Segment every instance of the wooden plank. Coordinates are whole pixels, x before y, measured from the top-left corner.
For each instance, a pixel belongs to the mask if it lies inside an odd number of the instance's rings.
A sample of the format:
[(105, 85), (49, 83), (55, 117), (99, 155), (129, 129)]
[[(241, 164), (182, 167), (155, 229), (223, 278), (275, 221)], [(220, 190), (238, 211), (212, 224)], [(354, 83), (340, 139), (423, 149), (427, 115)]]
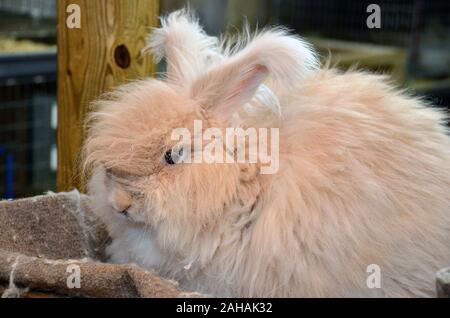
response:
[[(155, 71), (155, 67), (150, 56), (141, 56), (140, 51), (144, 45), (150, 27), (158, 25), (157, 18), (159, 14), (159, 0), (58, 0), (58, 7), (58, 123), (57, 135), (58, 145), (58, 160), (57, 187), (58, 191), (69, 190), (76, 187), (83, 191), (84, 184), (80, 176), (78, 165), (79, 153), (83, 138), (83, 124), (90, 102), (109, 89), (128, 80), (150, 76)], [(67, 17), (71, 14), (66, 12), (68, 4), (76, 4), (80, 6), (81, 20), (81, 28), (68, 28), (66, 24)]]

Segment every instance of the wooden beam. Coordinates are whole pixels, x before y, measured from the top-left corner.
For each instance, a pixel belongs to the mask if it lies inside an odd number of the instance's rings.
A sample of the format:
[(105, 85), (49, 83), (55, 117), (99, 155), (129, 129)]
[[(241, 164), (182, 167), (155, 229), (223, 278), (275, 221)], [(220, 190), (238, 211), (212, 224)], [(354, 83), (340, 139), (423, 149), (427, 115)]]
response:
[[(156, 26), (159, 13), (159, 0), (58, 0), (58, 119), (57, 139), (58, 143), (58, 160), (57, 187), (58, 191), (70, 190), (75, 187), (84, 190), (84, 183), (80, 176), (77, 162), (84, 135), (83, 125), (90, 102), (106, 91), (128, 80), (149, 76), (154, 73), (155, 67), (150, 56), (141, 56), (140, 51), (144, 45), (150, 27)], [(71, 13), (67, 13), (67, 7), (71, 4), (79, 5), (81, 16), (81, 23), (80, 28), (68, 28), (66, 22)]]

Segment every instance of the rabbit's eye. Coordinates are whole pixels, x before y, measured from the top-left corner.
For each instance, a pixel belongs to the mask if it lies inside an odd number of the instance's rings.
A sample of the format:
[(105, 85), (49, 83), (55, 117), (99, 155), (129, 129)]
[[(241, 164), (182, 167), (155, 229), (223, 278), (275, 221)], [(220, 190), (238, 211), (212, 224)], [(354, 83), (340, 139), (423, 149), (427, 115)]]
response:
[(183, 154), (183, 149), (182, 147), (178, 149), (171, 149), (167, 150), (164, 156), (164, 159), (167, 164), (172, 165), (173, 165), (180, 162)]

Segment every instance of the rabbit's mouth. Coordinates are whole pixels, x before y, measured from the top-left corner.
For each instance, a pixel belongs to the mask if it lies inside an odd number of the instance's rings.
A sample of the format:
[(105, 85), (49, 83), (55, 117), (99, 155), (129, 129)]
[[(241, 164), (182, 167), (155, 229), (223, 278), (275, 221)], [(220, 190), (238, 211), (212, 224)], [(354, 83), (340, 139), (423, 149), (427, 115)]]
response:
[(115, 213), (119, 219), (125, 221), (137, 224), (142, 224), (143, 226), (146, 222), (145, 223), (145, 219), (142, 215), (142, 213), (137, 213), (128, 209), (118, 212), (116, 210)]

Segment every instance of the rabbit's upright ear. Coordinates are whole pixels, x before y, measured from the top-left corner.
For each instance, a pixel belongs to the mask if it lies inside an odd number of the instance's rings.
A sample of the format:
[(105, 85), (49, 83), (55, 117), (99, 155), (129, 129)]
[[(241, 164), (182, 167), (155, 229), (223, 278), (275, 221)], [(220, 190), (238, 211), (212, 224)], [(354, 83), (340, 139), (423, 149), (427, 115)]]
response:
[(191, 89), (192, 97), (203, 107), (224, 115), (230, 115), (238, 110), (238, 108), (250, 101), (258, 88), (267, 77), (271, 78), (277, 92), (288, 91), (301, 84), (301, 80), (311, 71), (319, 67), (319, 62), (314, 52), (309, 45), (297, 36), (291, 35), (281, 29), (273, 29), (262, 33), (253, 38), (244, 48), (211, 68), (194, 83)]
[(164, 57), (166, 59), (168, 80), (176, 84), (190, 84), (194, 80), (212, 63), (222, 58), (218, 46), (218, 39), (207, 35), (199, 24), (198, 20), (188, 8), (185, 8), (174, 12), (165, 17), (161, 17), (161, 27), (153, 29), (149, 36), (144, 52), (148, 51), (152, 53), (156, 63), (160, 62)]

